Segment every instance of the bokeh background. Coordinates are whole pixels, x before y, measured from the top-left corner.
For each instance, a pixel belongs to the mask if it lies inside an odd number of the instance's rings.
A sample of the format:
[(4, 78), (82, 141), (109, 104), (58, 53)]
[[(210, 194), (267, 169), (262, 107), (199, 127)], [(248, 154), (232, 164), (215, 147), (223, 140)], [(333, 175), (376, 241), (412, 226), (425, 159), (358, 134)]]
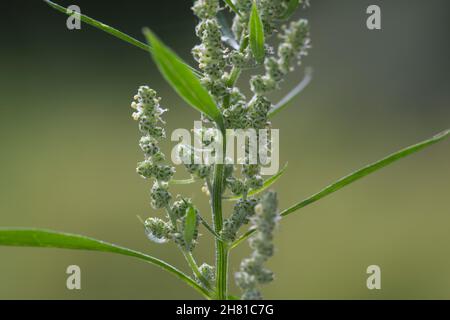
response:
[[(169, 130), (181, 127), (191, 128), (197, 114), (183, 102), (161, 78), (147, 53), (86, 25), (80, 31), (70, 31), (65, 28), (66, 17), (39, 1), (20, 1), (1, 2), (0, 100), (0, 225), (48, 228), (87, 235), (147, 252), (186, 269), (182, 258), (173, 245), (157, 245), (147, 241), (136, 215), (146, 217), (157, 214), (148, 205), (148, 183), (135, 174), (135, 164), (142, 156), (137, 145), (139, 134), (131, 115), (130, 101), (139, 85), (148, 84), (159, 92), (170, 111), (166, 116)], [(303, 66), (314, 67), (314, 80), (291, 107), (272, 120), (281, 133), (281, 163), (289, 162), (288, 171), (276, 185), (282, 209), (300, 200), (340, 177), (391, 152), (429, 137), (450, 126), (449, 34), (450, 4), (447, 0), (420, 1), (312, 0), (312, 6), (300, 14), (311, 19), (313, 47)], [(282, 222), (276, 235), (277, 254), (268, 264), (276, 272), (276, 281), (262, 290), (267, 299), (450, 299), (450, 143), (446, 141), (394, 164), (290, 216)], [(154, 266), (125, 257), (92, 252), (0, 247), (0, 299), (163, 299), (200, 298), (190, 288)], [(85, 13), (141, 39), (141, 26), (149, 26), (190, 63), (190, 48), (198, 42), (193, 32), (196, 22), (190, 10), (191, 1), (61, 1), (63, 5), (78, 4)], [(382, 9), (382, 31), (370, 31), (365, 27), (366, 7), (378, 3)], [(66, 266), (78, 264), (82, 271), (82, 291), (70, 291), (65, 288)], [(369, 291), (366, 287), (366, 268), (373, 263), (382, 268), (382, 290)], [(197, 186), (181, 186), (173, 191), (192, 195), (203, 213), (208, 216), (208, 204)], [(198, 261), (213, 263), (211, 237), (205, 234), (196, 253)], [(232, 253), (230, 270), (234, 272), (249, 250), (244, 245)], [(286, 91), (301, 79), (302, 71), (298, 70), (283, 84)], [(282, 96), (281, 92), (273, 95), (274, 102)]]

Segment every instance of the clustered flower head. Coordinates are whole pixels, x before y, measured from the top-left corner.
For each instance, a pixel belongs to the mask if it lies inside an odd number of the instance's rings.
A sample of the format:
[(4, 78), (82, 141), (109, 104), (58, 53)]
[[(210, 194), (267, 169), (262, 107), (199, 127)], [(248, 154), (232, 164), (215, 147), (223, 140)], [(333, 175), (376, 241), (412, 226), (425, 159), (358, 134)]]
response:
[(264, 64), (266, 74), (253, 76), (250, 81), (251, 89), (256, 95), (260, 96), (277, 88), (279, 83), (288, 72), (294, 70), (293, 65), (295, 61), (300, 64), (302, 56), (307, 55), (307, 51), (310, 47), (309, 28), (308, 21), (304, 19), (299, 19), (301, 20), (291, 22), (288, 26), (284, 25), (282, 28), (282, 32), (279, 37), (282, 41), (278, 48), (276, 57), (272, 56), (266, 58)]
[[(143, 135), (138, 143), (144, 154), (145, 160), (138, 163), (136, 171), (141, 176), (146, 179), (153, 179), (153, 184), (150, 190), (151, 206), (155, 209), (159, 209), (163, 208), (166, 210), (168, 221), (155, 217), (148, 218), (144, 223), (144, 227), (148, 238), (157, 243), (164, 243), (172, 240), (181, 247), (191, 250), (195, 245), (198, 235), (198, 231), (196, 228), (191, 244), (186, 244), (183, 234), (184, 230), (186, 212), (189, 206), (193, 206), (191, 200), (182, 198), (170, 204), (172, 196), (168, 189), (169, 183), (175, 172), (175, 168), (164, 163), (165, 156), (158, 146), (159, 141), (165, 137), (165, 131), (160, 125), (165, 123), (160, 116), (167, 110), (160, 107), (160, 99), (154, 90), (146, 86), (141, 86), (135, 96), (131, 106), (135, 111), (132, 116), (139, 124), (139, 129)], [(209, 174), (205, 168), (198, 168), (196, 173), (200, 176), (206, 176)], [(196, 223), (198, 227), (198, 218)]]
[(245, 259), (241, 262), (240, 271), (235, 274), (236, 282), (243, 292), (242, 299), (247, 300), (254, 300), (263, 299), (258, 288), (258, 284), (265, 284), (273, 280), (273, 272), (264, 267), (264, 263), (274, 254), (273, 237), (273, 232), (279, 218), (277, 207), (277, 198), (276, 193), (271, 191), (262, 196), (260, 203), (256, 205), (254, 209), (255, 213), (251, 219), (253, 226), (256, 231), (255, 235), (249, 240), (250, 246), (253, 250), (250, 258)]
[(145, 160), (138, 163), (137, 169), (137, 173), (146, 179), (154, 179), (154, 183), (151, 189), (151, 205), (156, 209), (163, 208), (168, 205), (171, 198), (168, 188), (168, 183), (175, 172), (175, 168), (163, 163), (165, 157), (158, 145), (159, 140), (165, 137), (165, 130), (159, 125), (164, 123), (161, 116), (166, 110), (160, 107), (160, 99), (154, 90), (146, 86), (141, 86), (134, 98), (131, 107), (136, 110), (132, 116), (139, 124), (139, 129), (143, 135), (140, 140), (139, 144), (145, 156)]
[(257, 199), (240, 199), (234, 206), (233, 211), (230, 217), (224, 221), (224, 225), (221, 233), (221, 237), (225, 240), (231, 242), (235, 240), (237, 233), (241, 227), (249, 222), (255, 211), (255, 207), (257, 203)]
[[(219, 137), (215, 135), (214, 125), (205, 115), (201, 115), (202, 129), (194, 129), (194, 138), (201, 143), (195, 146), (179, 145), (178, 155), (193, 181), (200, 179), (203, 183), (202, 191), (209, 196), (216, 190), (239, 197), (228, 217), (223, 220), (222, 228), (213, 230), (201, 216), (190, 199), (179, 195), (172, 197), (168, 187), (173, 179), (175, 168), (165, 162), (165, 156), (158, 144), (166, 136), (162, 116), (165, 111), (160, 105), (160, 100), (155, 91), (146, 86), (141, 86), (131, 106), (135, 109), (132, 117), (138, 121), (141, 134), (139, 145), (144, 154), (144, 160), (138, 163), (137, 174), (152, 181), (150, 200), (153, 209), (165, 209), (166, 219), (152, 217), (145, 220), (144, 226), (147, 237), (157, 243), (165, 243), (171, 240), (181, 248), (186, 256), (196, 246), (199, 234), (198, 227), (200, 222), (213, 233), (217, 240), (229, 245), (236, 241), (240, 229), (251, 222), (254, 233), (249, 241), (252, 252), (250, 257), (242, 261), (239, 272), (235, 274), (236, 282), (243, 292), (242, 299), (262, 299), (258, 285), (272, 281), (273, 273), (263, 266), (274, 253), (273, 232), (279, 218), (276, 193), (268, 192), (261, 197), (255, 195), (265, 183), (261, 173), (261, 158), (265, 151), (270, 153), (271, 145), (267, 138), (261, 141), (264, 129), (270, 129), (269, 113), (273, 105), (266, 94), (277, 88), (287, 73), (293, 70), (295, 63), (300, 64), (302, 58), (310, 47), (308, 20), (301, 19), (285, 25), (279, 25), (292, 1), (288, 0), (232, 0), (239, 13), (234, 16), (232, 29), (235, 39), (226, 47), (222, 40), (222, 28), (217, 16), (221, 9), (219, 0), (195, 0), (192, 9), (199, 21), (194, 31), (201, 42), (191, 50), (200, 70), (200, 81), (214, 99), (221, 112), (225, 129), (254, 129), (257, 136), (258, 150), (255, 163), (250, 141), (246, 142), (242, 155), (244, 162), (239, 166), (225, 162), (221, 189), (215, 184), (221, 181), (213, 178), (214, 164), (201, 161)], [(263, 25), (266, 40), (276, 33), (281, 41), (276, 50), (266, 43), (264, 64), (254, 58), (249, 40), (249, 20), (255, 2)], [(249, 100), (234, 83), (242, 70), (262, 66), (264, 73), (251, 76), (249, 83), (252, 96)], [(205, 263), (194, 269), (194, 279), (206, 289), (211, 290), (215, 279), (215, 268)], [(193, 215), (195, 219), (194, 232), (190, 229)], [(298, 0), (299, 4), (307, 4), (307, 0)], [(215, 155), (211, 150), (209, 156), (214, 159)]]
[(199, 68), (203, 71), (203, 76), (201, 80), (203, 84), (218, 101), (228, 92), (225, 84), (226, 78), (224, 71), (226, 65), (225, 54), (221, 39), (221, 29), (216, 17), (217, 13), (220, 9), (219, 4), (219, 0), (197, 0), (192, 8), (194, 13), (200, 20), (196, 28), (196, 35), (201, 39), (201, 43), (193, 48), (192, 52), (194, 57), (199, 64)]
[[(200, 273), (203, 277), (208, 283), (214, 283), (215, 279), (215, 268), (206, 263), (203, 263), (199, 268)], [(199, 281), (199, 279), (196, 280)]]

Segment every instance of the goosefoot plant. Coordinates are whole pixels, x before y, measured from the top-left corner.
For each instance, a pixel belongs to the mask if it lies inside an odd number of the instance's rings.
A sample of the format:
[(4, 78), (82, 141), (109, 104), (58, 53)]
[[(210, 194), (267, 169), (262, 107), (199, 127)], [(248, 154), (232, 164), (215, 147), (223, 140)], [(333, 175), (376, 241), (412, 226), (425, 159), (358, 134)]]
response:
[[(273, 232), (280, 219), (399, 159), (425, 148), (449, 136), (449, 129), (429, 139), (401, 150), (344, 177), (304, 200), (284, 210), (279, 211), (276, 193), (267, 189), (281, 176), (285, 168), (265, 181), (260, 174), (260, 165), (247, 163), (240, 165), (218, 163), (208, 164), (191, 163), (195, 155), (189, 147), (181, 148), (186, 169), (192, 176), (188, 180), (173, 180), (175, 168), (169, 164), (158, 144), (165, 136), (163, 114), (166, 110), (160, 106), (160, 99), (155, 91), (147, 86), (140, 86), (131, 105), (135, 110), (133, 114), (142, 135), (138, 143), (144, 154), (144, 160), (137, 165), (138, 174), (152, 182), (150, 201), (153, 208), (165, 211), (166, 219), (151, 217), (143, 222), (147, 238), (158, 243), (175, 242), (192, 270), (192, 275), (186, 274), (168, 263), (143, 253), (87, 237), (45, 230), (8, 228), (0, 228), (0, 245), (68, 248), (110, 252), (133, 257), (149, 262), (174, 275), (195, 289), (207, 299), (238, 299), (228, 293), (228, 259), (230, 251), (248, 238), (252, 252), (251, 256), (243, 260), (234, 277), (242, 292), (241, 299), (262, 299), (259, 286), (273, 280), (273, 273), (263, 265), (273, 254)], [(191, 8), (199, 21), (195, 31), (201, 42), (191, 50), (199, 69), (188, 66), (148, 29), (144, 29), (146, 44), (87, 16), (75, 13), (82, 21), (150, 53), (162, 75), (186, 103), (199, 111), (206, 131), (216, 128), (222, 133), (227, 129), (264, 129), (270, 126), (269, 120), (278, 112), (288, 106), (310, 80), (309, 74), (279, 102), (274, 104), (267, 98), (270, 92), (279, 88), (285, 75), (307, 54), (310, 44), (308, 20), (303, 19), (287, 22), (297, 8), (308, 4), (302, 0), (229, 0), (221, 3), (217, 0), (196, 0)], [(212, 224), (208, 223), (206, 216), (197, 209), (191, 199), (170, 193), (169, 188), (171, 184), (189, 184), (200, 180), (204, 183), (202, 190), (210, 197)], [(200, 226), (213, 235), (215, 242), (215, 263), (198, 265), (194, 258), (193, 252), (199, 239)], [(249, 82), (253, 96), (248, 100), (235, 84), (244, 68), (255, 71)], [(221, 207), (224, 201), (235, 201), (232, 212), (226, 216)], [(44, 1), (51, 7), (69, 15), (73, 13), (50, 1)], [(267, 42), (275, 33), (280, 41), (275, 49)], [(229, 9), (233, 16), (231, 31), (226, 24), (228, 14), (225, 9)], [(212, 135), (209, 140), (202, 139), (205, 148), (218, 137)], [(242, 227), (250, 223), (250, 227), (240, 234)], [(205, 132), (195, 132), (201, 136)], [(222, 141), (223, 151), (226, 142)], [(269, 143), (264, 148), (270, 149)]]

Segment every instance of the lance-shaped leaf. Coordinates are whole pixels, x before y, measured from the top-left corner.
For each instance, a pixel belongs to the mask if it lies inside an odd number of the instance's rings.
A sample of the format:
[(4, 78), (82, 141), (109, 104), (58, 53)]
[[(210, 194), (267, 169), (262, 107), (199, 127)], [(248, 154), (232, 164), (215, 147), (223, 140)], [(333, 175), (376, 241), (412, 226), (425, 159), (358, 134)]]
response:
[(450, 133), (450, 129), (436, 135), (429, 139), (403, 149), (388, 156), (378, 161), (368, 165), (338, 180), (317, 193), (281, 212), (281, 216), (285, 216), (295, 211), (321, 199), (322, 198), (354, 182), (400, 159), (423, 149), (448, 137)]
[(193, 73), (172, 50), (165, 46), (150, 29), (146, 28), (143, 31), (147, 40), (152, 47), (152, 57), (161, 73), (166, 80), (179, 95), (182, 98), (190, 105), (213, 120), (222, 128), (223, 123), (221, 114), (213, 99), (209, 93), (202, 85), (199, 79)]
[(289, 0), (289, 1), (287, 4), (286, 10), (280, 18), (280, 20), (284, 20), (289, 19), (298, 7), (302, 0)]
[(198, 291), (209, 299), (209, 293), (188, 276), (181, 271), (167, 263), (161, 260), (146, 254), (130, 249), (109, 243), (84, 236), (39, 229), (13, 228), (0, 228), (0, 246), (42, 247), (97, 251), (113, 253), (137, 258), (145, 261), (157, 266), (166, 271), (172, 274)]
[[(421, 150), (445, 139), (450, 136), (450, 129), (438, 134), (429, 139), (403, 149), (388, 156), (378, 161), (368, 165), (342, 178), (309, 197), (281, 212), (280, 215), (284, 217), (308, 205), (317, 201), (330, 194), (335, 192), (348, 185), (398, 160)], [(231, 248), (235, 247), (254, 233), (254, 230), (249, 230), (232, 244)]]
[(259, 63), (263, 62), (265, 54), (264, 41), (264, 31), (263, 24), (260, 17), (257, 6), (256, 1), (254, 1), (252, 6), (251, 13), (249, 21), (249, 41), (251, 50), (256, 61)]
[[(141, 49), (147, 51), (151, 51), (152, 48), (148, 45), (110, 26), (81, 13), (79, 15), (81, 21), (87, 24), (107, 33), (117, 38)], [(70, 15), (74, 14), (70, 10), (53, 2), (49, 0), (44, 0), (50, 7), (70, 16)], [(198, 71), (190, 66), (187, 66), (197, 75), (199, 75)]]
[(232, 0), (224, 0), (224, 1), (233, 12), (240, 16), (241, 16), (241, 14), (234, 4)]
[[(260, 188), (254, 189), (253, 189), (249, 192), (248, 192), (247, 196), (252, 196), (260, 193), (266, 190), (276, 182), (282, 175), (287, 167), (287, 162), (282, 169), (277, 172), (277, 173), (266, 180), (265, 180), (263, 184)], [(242, 198), (242, 196), (234, 196), (232, 197), (224, 197), (224, 199), (229, 200), (238, 200)]]
[(197, 226), (197, 214), (195, 209), (191, 204), (186, 210), (186, 215), (184, 227), (184, 241), (185, 239), (187, 249), (190, 250), (195, 233)]

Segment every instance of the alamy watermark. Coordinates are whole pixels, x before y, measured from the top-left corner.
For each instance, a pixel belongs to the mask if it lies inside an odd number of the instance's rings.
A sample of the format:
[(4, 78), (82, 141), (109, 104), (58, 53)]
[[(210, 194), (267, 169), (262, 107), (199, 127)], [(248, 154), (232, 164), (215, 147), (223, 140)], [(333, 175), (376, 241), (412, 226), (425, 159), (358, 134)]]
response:
[(81, 288), (81, 270), (79, 266), (77, 265), (69, 265), (66, 270), (66, 274), (70, 275), (67, 278), (66, 282), (66, 286), (68, 290), (80, 290)]
[(171, 158), (174, 164), (202, 164), (206, 165), (217, 164), (256, 164), (261, 165), (261, 175), (272, 175), (277, 173), (279, 169), (279, 129), (227, 129), (224, 137), (220, 129), (213, 128), (204, 128), (201, 121), (194, 121), (194, 126), (193, 133), (187, 129), (181, 128), (174, 130), (171, 135), (171, 141), (175, 141), (179, 143), (172, 149)]

